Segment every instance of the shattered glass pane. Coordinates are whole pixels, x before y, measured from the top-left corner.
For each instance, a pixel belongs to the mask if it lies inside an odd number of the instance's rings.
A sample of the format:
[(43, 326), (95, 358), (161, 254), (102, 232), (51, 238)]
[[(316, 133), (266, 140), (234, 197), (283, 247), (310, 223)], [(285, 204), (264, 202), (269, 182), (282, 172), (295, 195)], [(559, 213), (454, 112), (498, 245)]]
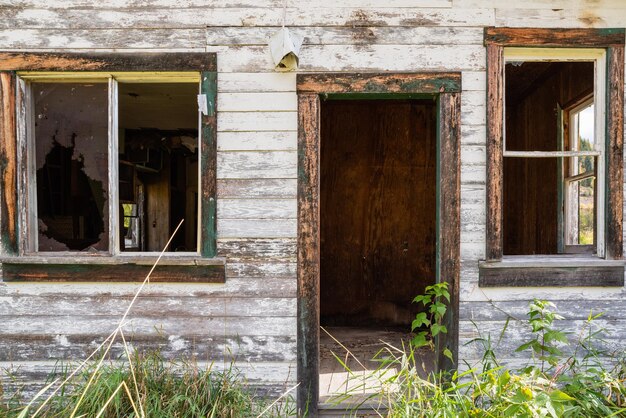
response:
[(33, 83), (35, 131), (35, 147), (37, 194), (38, 251), (108, 251), (108, 91), (106, 83), (91, 84), (69, 83)]

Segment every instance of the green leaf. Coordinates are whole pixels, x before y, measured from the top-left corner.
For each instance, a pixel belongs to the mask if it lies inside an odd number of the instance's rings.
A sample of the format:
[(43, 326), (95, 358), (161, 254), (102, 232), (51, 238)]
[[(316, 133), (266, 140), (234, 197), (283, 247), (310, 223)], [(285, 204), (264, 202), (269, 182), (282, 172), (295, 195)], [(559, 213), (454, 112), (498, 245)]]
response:
[(417, 348), (422, 347), (428, 344), (427, 340), (426, 339), (426, 332), (419, 332), (411, 341), (412, 345)]
[(433, 324), (431, 327), (431, 332), (433, 337), (439, 334), (440, 333), (447, 333), (447, 329), (445, 326), (437, 324)]
[(411, 330), (414, 330), (419, 328), (423, 325), (427, 326), (431, 323), (427, 316), (427, 314), (423, 312), (417, 314), (415, 318), (412, 322), (412, 326)]
[(447, 348), (446, 347), (443, 351), (443, 355), (449, 359), (453, 362), (454, 362), (453, 356), (451, 351)]
[(560, 390), (556, 389), (550, 393), (550, 398), (554, 401), (560, 402), (569, 401), (575, 401), (575, 398), (572, 397), (566, 393)]

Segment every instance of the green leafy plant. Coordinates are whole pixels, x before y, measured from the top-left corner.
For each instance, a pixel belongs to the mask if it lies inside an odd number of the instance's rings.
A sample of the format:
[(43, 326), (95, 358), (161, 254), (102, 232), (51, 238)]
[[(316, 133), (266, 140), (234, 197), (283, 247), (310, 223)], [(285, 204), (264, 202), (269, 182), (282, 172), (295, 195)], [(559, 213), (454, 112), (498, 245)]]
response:
[[(447, 334), (447, 328), (443, 323), (445, 314), (447, 310), (447, 305), (450, 301), (450, 295), (448, 289), (448, 283), (443, 282), (427, 286), (423, 295), (416, 296), (413, 300), (414, 303), (420, 303), (424, 306), (425, 310), (418, 313), (412, 322), (411, 329), (415, 334), (411, 341), (414, 348), (418, 348), (427, 346), (434, 350), (434, 339), (438, 334)], [(445, 348), (443, 354), (451, 360), (453, 360), (453, 356), (449, 349)]]
[[(532, 338), (521, 351), (531, 350), (535, 361), (557, 367), (527, 367), (520, 370), (508, 368), (498, 358), (498, 343), (506, 339), (505, 332), (509, 324), (509, 319), (497, 339), (481, 335), (481, 327), (476, 323), (477, 337), (466, 344), (476, 344), (484, 353), (480, 362), (474, 365), (467, 364), (467, 370), (424, 374), (423, 357), (414, 344), (398, 347), (389, 344), (375, 356), (380, 359), (380, 368), (363, 378), (362, 385), (355, 384), (353, 391), (343, 394), (343, 400), (349, 400), (352, 394), (357, 401), (352, 413), (357, 414), (358, 405), (378, 403), (378, 416), (392, 418), (491, 417), (533, 417), (570, 418), (587, 417), (592, 418), (617, 417), (626, 418), (626, 352), (623, 347), (617, 347), (614, 351), (606, 352), (604, 346), (604, 330), (593, 323), (600, 315), (591, 313), (580, 331), (578, 340), (565, 338), (572, 332), (557, 330), (554, 323), (561, 318), (555, 311), (555, 307), (551, 302), (533, 300), (530, 304), (528, 323), (532, 331)], [(416, 299), (427, 308), (427, 316), (418, 316), (419, 327), (428, 329), (420, 331), (425, 339), (416, 341), (423, 346), (433, 345), (428, 342), (430, 325), (437, 322), (436, 311), (443, 315), (443, 311), (429, 308), (433, 302), (446, 300), (444, 293), (430, 288), (424, 296)], [(378, 389), (366, 399), (362, 399), (362, 390), (367, 381)]]
[(542, 372), (546, 362), (551, 366), (556, 366), (563, 353), (557, 343), (567, 344), (569, 342), (566, 333), (554, 327), (554, 321), (563, 319), (563, 317), (552, 310), (556, 308), (552, 302), (535, 299), (530, 303), (528, 315), (533, 337), (527, 342), (519, 346), (515, 351), (518, 352), (531, 349), (533, 353), (541, 362)]

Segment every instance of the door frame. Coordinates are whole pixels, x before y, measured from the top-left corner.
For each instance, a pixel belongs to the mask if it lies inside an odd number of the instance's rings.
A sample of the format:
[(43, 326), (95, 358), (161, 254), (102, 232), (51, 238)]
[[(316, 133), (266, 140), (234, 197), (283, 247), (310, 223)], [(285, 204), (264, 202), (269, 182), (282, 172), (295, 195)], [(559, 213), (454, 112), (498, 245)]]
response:
[[(460, 148), (461, 72), (429, 72), (425, 73), (340, 73), (298, 74), (296, 79), (298, 100), (298, 169), (297, 284), (297, 377), (299, 384), (297, 392), (298, 416), (317, 416), (319, 398), (320, 260), (320, 99), (346, 99), (353, 98), (372, 99), (433, 98), (437, 103), (437, 139), (436, 282), (448, 282), (451, 301), (444, 320), (448, 333), (437, 337), (437, 370), (451, 370), (458, 364), (458, 324), (460, 257)], [(444, 348), (448, 348), (453, 354), (454, 362), (442, 355)]]

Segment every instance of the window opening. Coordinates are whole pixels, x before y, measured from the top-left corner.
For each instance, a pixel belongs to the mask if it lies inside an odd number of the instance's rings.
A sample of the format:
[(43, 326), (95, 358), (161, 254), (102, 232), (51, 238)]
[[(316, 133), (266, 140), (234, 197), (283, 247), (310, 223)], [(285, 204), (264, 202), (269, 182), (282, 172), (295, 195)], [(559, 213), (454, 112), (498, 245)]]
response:
[(603, 145), (596, 137), (597, 107), (594, 102), (595, 62), (537, 61), (516, 61), (512, 58), (505, 63), (505, 126), (503, 170), (503, 250), (506, 255), (520, 255), (595, 252), (598, 207), (597, 202), (598, 166), (603, 154)]
[(38, 246), (38, 251), (108, 251), (108, 99), (107, 84), (55, 83), (33, 83), (32, 88), (35, 144)]
[[(593, 246), (595, 242), (595, 233), (596, 213), (595, 209), (596, 183), (596, 156), (590, 155), (583, 155), (569, 158), (565, 165), (564, 184), (565, 240), (566, 252), (572, 252), (576, 249), (567, 246)], [(593, 151), (595, 147), (595, 116), (593, 98), (589, 98), (583, 103), (569, 110), (569, 151)]]
[(198, 235), (197, 231), (199, 170), (198, 147), (198, 111), (196, 100), (198, 85), (194, 83), (119, 83), (119, 127), (118, 131), (119, 157), (119, 197), (122, 207), (120, 213), (122, 229), (120, 243), (120, 251), (160, 251), (182, 218), (186, 222), (173, 239), (170, 251), (196, 252), (198, 248)]

